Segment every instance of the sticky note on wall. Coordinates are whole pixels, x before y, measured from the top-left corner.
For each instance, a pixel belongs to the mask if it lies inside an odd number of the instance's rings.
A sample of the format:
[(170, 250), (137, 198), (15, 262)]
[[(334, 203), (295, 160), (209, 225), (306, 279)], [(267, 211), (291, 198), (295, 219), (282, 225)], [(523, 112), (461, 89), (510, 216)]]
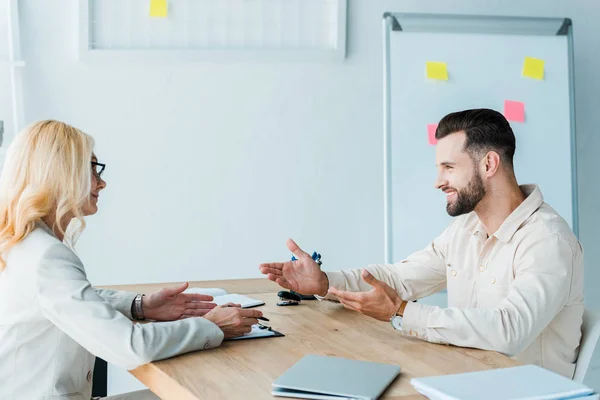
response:
[(437, 140), (435, 136), (436, 131), (438, 126), (438, 124), (429, 124), (427, 125), (428, 137), (428, 141), (430, 145), (435, 145), (437, 144)]
[(166, 18), (168, 15), (168, 5), (167, 0), (150, 0), (150, 16), (153, 17), (162, 18)]
[(535, 79), (542, 80), (544, 79), (544, 75), (545, 61), (541, 59), (530, 57), (525, 57), (523, 68), (523, 76)]
[(431, 79), (440, 80), (448, 80), (447, 64), (443, 62), (437, 62), (427, 61), (426, 64), (426, 70), (427, 78)]
[(504, 115), (508, 121), (525, 122), (525, 104), (522, 102), (507, 100), (505, 100), (504, 109)]

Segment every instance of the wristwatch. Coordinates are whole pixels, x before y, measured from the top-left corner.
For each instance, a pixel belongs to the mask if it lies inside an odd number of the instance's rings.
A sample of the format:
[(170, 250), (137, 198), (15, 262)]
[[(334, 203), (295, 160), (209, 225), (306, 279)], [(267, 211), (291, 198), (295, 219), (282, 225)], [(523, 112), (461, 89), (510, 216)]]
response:
[(138, 294), (134, 299), (133, 303), (132, 304), (132, 317), (136, 320), (144, 320), (145, 318), (143, 310), (142, 302), (143, 294)]
[(398, 315), (395, 315), (390, 318), (390, 322), (393, 328), (399, 331), (402, 331), (403, 323), (403, 317)]
[(406, 301), (402, 301), (400, 306), (394, 315), (390, 318), (390, 322), (393, 328), (399, 331), (402, 331), (403, 327), (403, 317), (400, 315), (398, 315), (400, 312), (405, 306)]

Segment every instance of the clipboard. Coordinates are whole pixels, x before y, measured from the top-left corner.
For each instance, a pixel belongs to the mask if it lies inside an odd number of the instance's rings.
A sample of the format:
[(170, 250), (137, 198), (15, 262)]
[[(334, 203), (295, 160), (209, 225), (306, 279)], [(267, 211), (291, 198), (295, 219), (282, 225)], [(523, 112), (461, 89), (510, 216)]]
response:
[(278, 337), (284, 337), (285, 335), (280, 332), (276, 331), (272, 329), (268, 330), (262, 329), (259, 328), (259, 325), (252, 325), (252, 331), (244, 335), (232, 338), (224, 339), (224, 341), (234, 341), (243, 340), (258, 339)]

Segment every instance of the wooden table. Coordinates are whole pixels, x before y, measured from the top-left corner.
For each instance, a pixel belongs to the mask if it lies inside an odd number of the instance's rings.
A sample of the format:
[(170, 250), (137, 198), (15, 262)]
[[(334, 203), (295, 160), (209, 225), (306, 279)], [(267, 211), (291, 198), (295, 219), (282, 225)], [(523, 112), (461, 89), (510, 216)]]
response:
[[(383, 399), (423, 399), (410, 384), (410, 378), (473, 371), (520, 365), (516, 361), (495, 352), (432, 344), (401, 335), (393, 329), (389, 323), (377, 321), (358, 313), (346, 310), (339, 304), (328, 301), (304, 301), (298, 306), (276, 307), (278, 286), (264, 279), (243, 280), (191, 282), (191, 287), (220, 287), (231, 293), (246, 294), (265, 301), (266, 305), (259, 308), (270, 321), (271, 327), (287, 335), (283, 337), (224, 342), (219, 348), (191, 353), (166, 360), (150, 363), (131, 371), (133, 375), (163, 399), (186, 400), (209, 399), (271, 399), (271, 383), (297, 361), (307, 354), (327, 355), (401, 365), (401, 373), (384, 394)], [(166, 285), (152, 285), (111, 286), (111, 288), (147, 294)]]

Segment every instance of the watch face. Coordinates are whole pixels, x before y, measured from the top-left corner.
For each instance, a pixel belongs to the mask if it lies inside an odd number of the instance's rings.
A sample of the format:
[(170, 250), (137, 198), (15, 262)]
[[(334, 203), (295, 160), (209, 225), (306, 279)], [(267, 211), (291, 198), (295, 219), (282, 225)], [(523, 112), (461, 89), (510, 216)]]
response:
[(396, 316), (392, 318), (391, 323), (394, 328), (395, 329), (401, 331), (402, 329), (402, 317), (398, 316)]

